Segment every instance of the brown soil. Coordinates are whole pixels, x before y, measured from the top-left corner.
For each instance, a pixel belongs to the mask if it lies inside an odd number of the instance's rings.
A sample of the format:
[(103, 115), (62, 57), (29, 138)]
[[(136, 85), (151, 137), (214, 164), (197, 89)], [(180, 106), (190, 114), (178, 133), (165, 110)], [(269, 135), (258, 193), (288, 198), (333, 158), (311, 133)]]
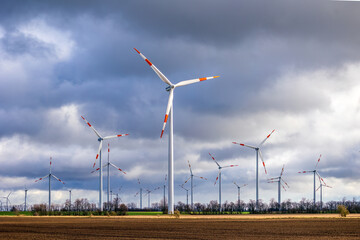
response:
[(221, 218), (217, 217), (197, 218), (167, 218), (163, 217), (153, 218), (125, 217), (0, 217), (0, 239), (35, 239), (39, 240), (46, 239), (260, 239), (360, 239), (360, 218), (275, 218), (271, 219), (261, 218)]

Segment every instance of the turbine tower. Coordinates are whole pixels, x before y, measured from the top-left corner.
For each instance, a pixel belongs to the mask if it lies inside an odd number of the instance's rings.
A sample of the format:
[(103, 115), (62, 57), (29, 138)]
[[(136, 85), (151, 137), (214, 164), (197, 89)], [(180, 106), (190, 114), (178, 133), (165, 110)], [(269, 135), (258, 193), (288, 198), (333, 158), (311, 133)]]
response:
[(268, 179), (268, 183), (272, 183), (277, 182), (278, 184), (278, 196), (279, 212), (281, 209), (281, 189), (280, 187), (281, 185), (286, 192), (286, 189), (284, 185), (283, 186), (282, 181), (289, 189), (289, 185), (284, 181), (282, 177), (284, 170), (284, 164), (283, 166), (279, 177), (272, 178)]
[(140, 187), (140, 188), (139, 192), (138, 192), (133, 196), (136, 197), (139, 193), (140, 200), (140, 209), (142, 209), (142, 189), (143, 191), (141, 184), (140, 179), (138, 179), (138, 183)]
[(320, 154), (319, 158), (318, 159), (314, 170), (310, 171), (302, 171), (297, 173), (307, 173), (312, 172), (313, 174), (313, 185), (314, 183), (313, 191), (313, 195), (314, 201), (313, 199), (314, 209), (316, 206), (316, 174), (319, 178), (320, 184), (322, 181), (325, 185), (326, 184), (321, 177), (316, 168), (317, 168), (318, 165), (320, 161), (322, 155)]
[(189, 207), (188, 202), (188, 193), (189, 189), (186, 189), (184, 186), (184, 184), (180, 185), (178, 185), (186, 191), (186, 203), (187, 209)]
[(50, 157), (50, 161), (49, 174), (48, 174), (43, 177), (36, 180), (34, 181), (36, 182), (40, 181), (46, 178), (49, 178), (49, 205), (48, 209), (50, 209), (47, 211), (51, 211), (51, 179), (52, 177), (65, 185), (65, 183), (54, 175), (52, 174), (51, 169), (52, 161), (52, 157)]
[(27, 192), (28, 190), (25, 185), (25, 200), (24, 207), (24, 211), (27, 211)]
[(144, 196), (148, 195), (148, 207), (150, 210), (150, 198), (151, 192), (155, 191), (161, 188), (159, 187), (157, 187), (152, 190), (146, 189), (147, 192)]
[(169, 93), (169, 97), (164, 121), (161, 133), (160, 138), (162, 138), (164, 131), (168, 118), (169, 118), (169, 138), (168, 161), (168, 214), (174, 214), (174, 176), (173, 171), (174, 167), (173, 154), (173, 93), (175, 88), (210, 79), (217, 78), (218, 76), (199, 78), (188, 80), (182, 81), (176, 84), (174, 84), (168, 80), (166, 76), (162, 73), (141, 53), (135, 48), (135, 50), (149, 65), (162, 81), (169, 85), (166, 89)]
[(238, 192), (238, 207), (240, 210), (240, 189), (248, 185), (249, 184), (245, 184), (241, 186), (240, 186), (234, 181), (233, 183), (237, 186)]
[(165, 176), (165, 179), (163, 187), (163, 202), (164, 206), (163, 207), (165, 212), (166, 208), (166, 187), (167, 177), (167, 173)]
[[(107, 167), (107, 206), (110, 206), (111, 201), (110, 200), (110, 166), (113, 167), (118, 170), (124, 174), (126, 174), (126, 172), (112, 163), (110, 162), (109, 157), (110, 150), (109, 146), (109, 142), (108, 144), (108, 159), (107, 163), (103, 165), (103, 167)], [(100, 170), (100, 168), (97, 168), (97, 169), (91, 172), (92, 173), (93, 173)]]
[(190, 162), (189, 161), (188, 159), (188, 164), (190, 172), (190, 177), (186, 180), (184, 184), (186, 184), (190, 179), (191, 181), (191, 210), (195, 209), (194, 208), (193, 201), (193, 177), (197, 177), (204, 180), (208, 180), (205, 177), (197, 176), (193, 174)]
[(215, 181), (214, 185), (216, 185), (217, 180), (219, 179), (219, 209), (220, 213), (222, 211), (221, 200), (221, 169), (223, 168), (234, 167), (239, 165), (235, 165), (223, 166), (223, 167), (219, 165), (219, 164), (211, 154), (209, 152), (209, 154), (214, 161), (217, 165), (219, 170), (219, 172)]
[(242, 146), (254, 149), (256, 153), (256, 208), (258, 211), (259, 195), (259, 189), (258, 184), (259, 186), (258, 169), (258, 156), (260, 156), (261, 161), (262, 161), (265, 172), (265, 174), (267, 174), (266, 167), (265, 168), (265, 163), (263, 160), (262, 154), (261, 151), (261, 147), (265, 142), (271, 135), (275, 130), (275, 128), (257, 147), (252, 146), (241, 143), (233, 142), (233, 144), (238, 144), (241, 146)]
[(322, 210), (323, 201), (322, 200), (322, 189), (323, 185), (325, 187), (332, 188), (332, 187), (324, 183), (324, 185), (320, 180), (319, 178), (320, 184), (320, 185), (316, 190), (317, 192), (320, 188), (320, 210)]
[(123, 136), (127, 136), (130, 134), (121, 134), (103, 137), (99, 134), (93, 126), (82, 116), (81, 115), (82, 118), (85, 122), (94, 132), (97, 135), (99, 143), (99, 147), (93, 167), (95, 167), (96, 161), (99, 158), (99, 202), (99, 207), (100, 211), (103, 211), (103, 201), (102, 197), (103, 191), (103, 180), (102, 161), (101, 155), (102, 149), (102, 144), (104, 140), (106, 140)]

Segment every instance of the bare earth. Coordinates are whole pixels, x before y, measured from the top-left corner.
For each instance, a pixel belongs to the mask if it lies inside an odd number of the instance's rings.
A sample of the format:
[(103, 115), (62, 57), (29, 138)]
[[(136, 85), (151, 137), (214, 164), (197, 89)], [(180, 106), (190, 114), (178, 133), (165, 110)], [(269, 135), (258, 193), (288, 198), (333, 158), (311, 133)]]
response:
[(106, 217), (0, 217), (0, 239), (115, 239), (260, 239), (360, 239), (360, 215), (351, 215), (345, 218), (340, 218), (336, 215), (309, 215), (251, 215), (233, 216), (229, 215), (215, 216), (182, 216), (178, 218), (163, 216), (144, 216)]

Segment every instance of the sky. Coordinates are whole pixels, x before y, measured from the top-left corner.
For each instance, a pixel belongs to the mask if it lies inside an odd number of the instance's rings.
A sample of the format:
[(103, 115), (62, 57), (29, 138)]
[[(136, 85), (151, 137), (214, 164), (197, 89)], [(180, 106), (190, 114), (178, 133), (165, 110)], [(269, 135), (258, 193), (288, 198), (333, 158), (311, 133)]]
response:
[[(214, 185), (218, 170), (209, 153), (222, 165), (235, 164), (239, 167), (222, 169), (222, 200), (237, 201), (237, 189), (233, 182), (249, 185), (241, 190), (241, 200), (255, 199), (255, 151), (232, 143), (233, 141), (257, 146), (274, 128), (275, 131), (263, 146), (262, 151), (267, 170), (267, 175), (259, 161), (259, 198), (266, 202), (277, 197), (277, 185), (268, 183), (266, 179), (278, 176), (285, 164), (284, 179), (290, 187), (282, 193), (282, 200), (299, 201), (303, 198), (313, 199), (313, 177), (311, 173), (299, 174), (302, 170), (313, 170), (321, 153), (317, 170), (331, 188), (324, 189), (323, 201), (360, 198), (360, 44), (360, 3), (345, 1), (309, 0), (299, 1), (277, 0), (215, 1), (211, 0), (139, 1), (69, 1), (24, 1), (4, 0), (0, 9), (0, 196), (5, 197), (11, 192), (10, 200), (12, 204), (22, 204), (24, 200), (24, 187), (28, 188), (28, 204), (46, 203), (48, 196), (48, 181), (34, 182), (49, 172), (49, 157), (52, 156), (52, 173), (67, 184), (53, 181), (52, 202), (62, 204), (69, 196), (68, 190), (72, 189), (72, 199), (86, 198), (91, 202), (98, 202), (98, 174), (91, 173), (98, 147), (97, 137), (80, 117), (84, 116), (103, 136), (125, 133), (130, 134), (104, 143), (103, 160), (107, 161), (106, 143), (110, 143), (110, 161), (125, 171), (126, 175), (111, 168), (111, 190), (119, 195), (125, 203), (135, 202), (139, 207), (139, 198), (134, 196), (139, 189), (138, 177), (143, 188), (150, 190), (163, 185), (167, 173), (168, 127), (160, 140), (168, 96), (166, 86), (133, 48), (137, 48), (172, 82), (210, 76), (221, 77), (175, 89), (174, 98), (174, 126), (175, 202), (186, 201), (185, 191), (179, 187), (189, 176), (188, 160), (195, 175), (206, 177), (207, 181), (195, 179), (194, 201), (204, 203), (218, 199), (218, 184)], [(151, 194), (152, 202), (160, 201), (163, 192), (158, 190)]]

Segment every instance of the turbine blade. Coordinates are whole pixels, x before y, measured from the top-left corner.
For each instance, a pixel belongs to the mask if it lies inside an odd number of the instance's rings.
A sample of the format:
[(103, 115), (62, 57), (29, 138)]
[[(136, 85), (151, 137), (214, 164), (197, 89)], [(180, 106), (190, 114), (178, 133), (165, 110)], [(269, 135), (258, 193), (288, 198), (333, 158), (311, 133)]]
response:
[(86, 123), (94, 132), (99, 138), (103, 138), (101, 136), (91, 124), (82, 116), (81, 115), (82, 118)]
[(191, 176), (192, 174), (192, 172), (191, 165), (189, 161), (190, 160), (186, 160), (188, 161), (188, 165), (190, 170)]
[(161, 71), (156, 68), (155, 65), (154, 65), (139, 51), (135, 48), (134, 48), (137, 53), (140, 54), (140, 55), (149, 65), (159, 77), (161, 80), (171, 86), (172, 85), (173, 85), (166, 77), (162, 72), (161, 74)]
[(210, 79), (217, 78), (220, 76), (214, 76), (210, 77), (199, 78), (188, 80), (182, 81), (174, 85), (176, 87), (184, 86), (187, 85), (202, 81), (208, 80)]
[(283, 184), (281, 184), (282, 188), (286, 191), (287, 191)]
[(117, 135), (107, 136), (103, 138), (105, 140), (115, 138), (124, 136), (128, 136), (130, 134), (119, 134)]
[(322, 185), (329, 188), (333, 188), (331, 186), (327, 185)]
[(238, 187), (240, 188), (240, 186), (234, 181), (233, 183)]
[(218, 174), (215, 181), (214, 185), (216, 185), (217, 181), (219, 178), (219, 177), (221, 170), (219, 170)]
[(319, 181), (324, 183), (326, 186), (326, 184), (323, 179), (317, 171), (316, 172), (317, 176), (318, 174)]
[(277, 178), (271, 178), (267, 180), (275, 180), (279, 178), (280, 177), (275, 177)]
[(49, 175), (48, 173), (46, 176), (45, 174), (45, 176), (40, 178), (34, 181), (36, 182), (40, 181), (50, 176)]
[(223, 166), (222, 168), (235, 167), (240, 165), (229, 165), (227, 166)]
[(303, 173), (314, 172), (312, 171), (301, 171), (299, 172), (297, 173)]
[(100, 168), (96, 168), (98, 169), (91, 171), (91, 173), (93, 173), (99, 170), (100, 170)]
[(194, 175), (192, 176), (197, 177), (204, 180), (207, 180), (207, 178), (199, 176)]
[(318, 158), (315, 168), (315, 171), (320, 161), (322, 155), (320, 154), (319, 158)]
[(285, 183), (288, 188), (290, 188), (286, 181), (284, 181), (281, 177), (281, 180)]
[(248, 148), (256, 149), (256, 147), (248, 145), (242, 143), (232, 142), (234, 144), (239, 144), (241, 146), (250, 147)]
[(110, 163), (111, 166), (117, 169), (125, 174), (127, 173), (112, 163)]
[(244, 187), (248, 185), (249, 184), (245, 184), (240, 187)]
[(135, 197), (140, 193), (138, 192), (133, 196)]
[(104, 141), (100, 140), (100, 142), (98, 152), (96, 156), (95, 163), (94, 161), (93, 168), (94, 168), (96, 164), (96, 160), (99, 158), (102, 147), (102, 142)]
[(50, 175), (53, 177), (57, 180), (59, 181), (65, 185), (65, 183), (54, 175)]
[(168, 118), (169, 113), (172, 107), (173, 101), (173, 93), (174, 89), (171, 89), (169, 95), (168, 103), (167, 105), (165, 117), (163, 125), (161, 134), (160, 138), (162, 138), (164, 131)]
[(271, 135), (275, 130), (275, 129), (259, 144), (259, 147), (263, 145), (265, 142)]
[(141, 185), (140, 180), (138, 177), (137, 181), (138, 179), (138, 184)]
[(320, 189), (321, 185), (315, 190), (318, 191)]
[(260, 158), (262, 162), (265, 172), (266, 175), (267, 173), (267, 169), (266, 171), (265, 163), (262, 156), (261, 150), (259, 148), (259, 152), (258, 150)]
[(284, 170), (284, 164), (281, 171), (280, 178), (283, 174)]
[(220, 166), (213, 156), (209, 153), (209, 154), (214, 161), (218, 166), (219, 168)]
[(185, 184), (192, 178), (190, 177), (183, 183)]

